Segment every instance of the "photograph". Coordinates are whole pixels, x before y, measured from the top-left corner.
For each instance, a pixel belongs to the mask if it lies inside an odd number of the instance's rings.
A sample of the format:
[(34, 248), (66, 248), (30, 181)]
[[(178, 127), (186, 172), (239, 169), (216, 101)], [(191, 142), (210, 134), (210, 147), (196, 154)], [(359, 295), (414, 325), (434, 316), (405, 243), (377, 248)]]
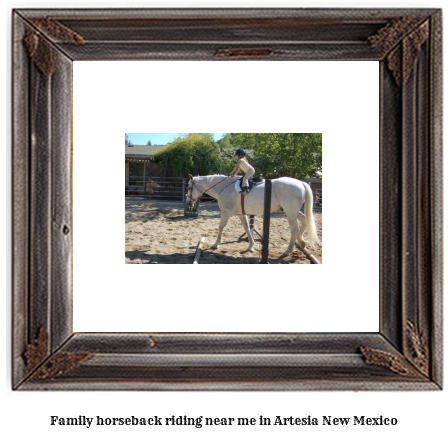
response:
[(247, 263), (322, 264), (322, 133), (197, 133), (179, 134), (125, 133), (125, 262), (131, 264), (224, 264)]

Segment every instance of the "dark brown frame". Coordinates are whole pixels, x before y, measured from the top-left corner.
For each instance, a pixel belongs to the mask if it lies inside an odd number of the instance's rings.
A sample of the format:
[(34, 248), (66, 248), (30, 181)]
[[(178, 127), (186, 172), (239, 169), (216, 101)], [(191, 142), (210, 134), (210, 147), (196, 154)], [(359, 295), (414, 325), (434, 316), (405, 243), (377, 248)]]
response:
[[(442, 388), (442, 63), (441, 10), (431, 9), (217, 9), (61, 10), (14, 10), (13, 16), (13, 388), (25, 390), (79, 389), (200, 390), (426, 390)], [(214, 333), (72, 333), (72, 204), (71, 199), (72, 105), (72, 60), (110, 60), (141, 59), (180, 59), (225, 61), (261, 59), (268, 61), (297, 60), (379, 60), (380, 92), (380, 254), (380, 329), (379, 333)]]

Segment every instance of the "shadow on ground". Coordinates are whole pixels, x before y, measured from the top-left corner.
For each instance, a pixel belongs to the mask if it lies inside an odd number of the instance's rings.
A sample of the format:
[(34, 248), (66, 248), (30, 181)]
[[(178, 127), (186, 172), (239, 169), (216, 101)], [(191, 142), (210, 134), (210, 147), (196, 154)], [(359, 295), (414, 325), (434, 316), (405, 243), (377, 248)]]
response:
[[(196, 248), (194, 248), (191, 254), (174, 253), (170, 254), (158, 254), (143, 250), (125, 251), (126, 264), (193, 264)], [(258, 254), (254, 253), (251, 257), (246, 253), (244, 257), (240, 256), (228, 255), (225, 250), (221, 250), (215, 251), (207, 248), (202, 251), (199, 260), (199, 264), (260, 264), (260, 258)], [(296, 257), (293, 253), (291, 256), (284, 258), (268, 258), (268, 264), (291, 264), (295, 262)]]

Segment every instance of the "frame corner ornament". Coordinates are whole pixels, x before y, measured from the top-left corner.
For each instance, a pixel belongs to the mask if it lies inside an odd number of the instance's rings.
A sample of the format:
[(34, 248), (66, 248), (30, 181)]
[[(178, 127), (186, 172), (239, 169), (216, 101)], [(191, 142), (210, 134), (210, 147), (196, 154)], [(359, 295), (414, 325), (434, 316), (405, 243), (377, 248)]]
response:
[(81, 363), (93, 358), (96, 354), (87, 352), (57, 352), (52, 355), (49, 352), (49, 337), (48, 332), (45, 328), (41, 328), (37, 337), (34, 342), (28, 345), (24, 354), (27, 374), (31, 381), (51, 379), (62, 376), (79, 367)]
[(28, 52), (30, 58), (41, 72), (47, 77), (51, 77), (55, 71), (56, 65), (54, 57), (54, 48), (46, 38), (42, 37), (41, 33), (62, 41), (72, 42), (79, 45), (85, 45), (85, 41), (83, 37), (62, 24), (56, 20), (49, 18), (30, 18), (24, 35), (23, 42)]
[(26, 365), (26, 372), (29, 374), (34, 370), (42, 363), (43, 363), (48, 356), (49, 352), (49, 338), (48, 331), (44, 328), (40, 328), (40, 329), (36, 338), (32, 343), (28, 344), (25, 352), (24, 357)]
[(408, 342), (408, 358), (419, 371), (426, 376), (430, 376), (429, 375), (428, 347), (425, 342), (425, 338), (412, 321), (408, 320), (406, 326), (406, 338)]
[(395, 80), (398, 86), (402, 86), (407, 83), (415, 66), (415, 62), (419, 55), (423, 44), (429, 39), (429, 19), (423, 22), (417, 17), (400, 17), (402, 18), (392, 20), (375, 34), (368, 37), (367, 39), (371, 46), (381, 52), (386, 54), (387, 65)]
[(404, 377), (415, 379), (423, 379), (424, 377), (403, 355), (364, 346), (361, 346), (360, 349), (363, 357), (367, 365), (371, 365), (385, 367), (391, 371)]

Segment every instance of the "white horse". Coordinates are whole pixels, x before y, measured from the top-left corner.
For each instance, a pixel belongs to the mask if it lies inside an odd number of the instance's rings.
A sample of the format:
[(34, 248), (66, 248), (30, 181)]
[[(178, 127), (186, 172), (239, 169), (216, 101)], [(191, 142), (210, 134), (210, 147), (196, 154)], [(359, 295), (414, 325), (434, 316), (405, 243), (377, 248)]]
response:
[(160, 185), (159, 185), (154, 181), (153, 180), (148, 178), (147, 182), (146, 180), (145, 191), (148, 192), (150, 193), (148, 194), (153, 194), (155, 189), (161, 188), (160, 187)]
[[(271, 213), (283, 209), (287, 217), (291, 230), (291, 236), (288, 248), (282, 255), (282, 257), (289, 255), (293, 251), (295, 240), (304, 249), (305, 242), (312, 247), (319, 242), (313, 212), (313, 197), (311, 189), (307, 183), (288, 177), (282, 177), (272, 180)], [(218, 201), (221, 212), (221, 218), (219, 226), (217, 239), (212, 248), (217, 249), (221, 242), (223, 230), (231, 216), (237, 215), (240, 219), (249, 239), (249, 246), (246, 251), (253, 252), (254, 240), (249, 228), (247, 217), (242, 213), (241, 195), (237, 193), (234, 187), (238, 177), (227, 177), (223, 175), (204, 176), (190, 177), (187, 198), (190, 202), (195, 202), (206, 192)], [(244, 210), (247, 215), (263, 215), (265, 183), (252, 187), (249, 194), (245, 195), (244, 204)], [(307, 230), (307, 243), (303, 238), (304, 231)], [(305, 202), (305, 215), (300, 211)], [(297, 221), (301, 223), (300, 228)]]

